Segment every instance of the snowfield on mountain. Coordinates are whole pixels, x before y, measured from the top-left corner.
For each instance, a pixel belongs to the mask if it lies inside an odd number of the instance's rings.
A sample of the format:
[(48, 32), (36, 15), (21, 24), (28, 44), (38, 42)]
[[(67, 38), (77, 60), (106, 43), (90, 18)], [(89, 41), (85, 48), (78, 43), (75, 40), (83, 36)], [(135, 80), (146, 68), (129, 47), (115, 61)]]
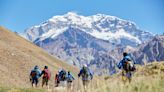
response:
[(43, 40), (47, 38), (54, 38), (61, 34), (65, 31), (69, 29), (71, 27), (79, 29), (95, 37), (100, 39), (105, 40), (119, 44), (125, 44), (127, 43), (121, 42), (121, 40), (126, 39), (129, 41), (136, 43), (134, 44), (129, 44), (131, 45), (142, 44), (140, 43), (147, 41), (154, 35), (149, 32), (143, 31), (137, 27), (135, 23), (130, 21), (124, 20), (117, 17), (108, 15), (100, 14), (95, 15), (91, 16), (83, 16), (72, 12), (68, 12), (68, 13), (62, 16), (62, 15), (55, 16), (48, 20), (44, 22), (39, 25), (28, 28), (26, 31), (25, 37), (31, 41), (33, 42), (34, 41), (38, 38), (42, 38), (39, 40)]

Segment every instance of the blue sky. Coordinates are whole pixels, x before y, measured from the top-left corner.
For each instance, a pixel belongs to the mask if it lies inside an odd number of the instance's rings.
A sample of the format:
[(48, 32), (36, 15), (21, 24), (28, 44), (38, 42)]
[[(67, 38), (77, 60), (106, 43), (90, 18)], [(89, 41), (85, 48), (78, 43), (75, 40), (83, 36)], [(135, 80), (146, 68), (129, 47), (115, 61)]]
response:
[(55, 15), (61, 15), (71, 11), (76, 12), (79, 14), (87, 16), (88, 15), (93, 15), (99, 13), (106, 14), (119, 17), (125, 19), (130, 20), (134, 22), (142, 29), (156, 34), (160, 34), (164, 32), (164, 0), (0, 0), (0, 25), (6, 27), (11, 30), (19, 32), (22, 32), (27, 28), (41, 23)]

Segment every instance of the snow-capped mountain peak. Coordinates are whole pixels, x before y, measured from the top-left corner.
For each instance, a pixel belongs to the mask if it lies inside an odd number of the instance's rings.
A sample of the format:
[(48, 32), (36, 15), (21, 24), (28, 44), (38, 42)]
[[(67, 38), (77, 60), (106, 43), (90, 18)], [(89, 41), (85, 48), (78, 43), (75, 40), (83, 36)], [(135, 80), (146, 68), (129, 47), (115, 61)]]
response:
[[(153, 36), (151, 33), (145, 32), (139, 29), (136, 25), (136, 24), (130, 21), (124, 20), (117, 17), (103, 14), (98, 14), (90, 16), (87, 16), (79, 15), (76, 13), (72, 12), (68, 12), (68, 13), (64, 15), (60, 15), (54, 16), (52, 18), (41, 24), (30, 28), (26, 30), (26, 35), (29, 40), (34, 41), (38, 38), (42, 38), (43, 41), (45, 38), (52, 37), (52, 38), (56, 37), (64, 32), (71, 27), (72, 28), (76, 28), (89, 34), (96, 38), (104, 40), (108, 40), (110, 42), (118, 44), (124, 44), (128, 45), (135, 44), (140, 44), (144, 41), (147, 41), (144, 39), (149, 39)], [(127, 44), (126, 41), (130, 41), (131, 42)]]

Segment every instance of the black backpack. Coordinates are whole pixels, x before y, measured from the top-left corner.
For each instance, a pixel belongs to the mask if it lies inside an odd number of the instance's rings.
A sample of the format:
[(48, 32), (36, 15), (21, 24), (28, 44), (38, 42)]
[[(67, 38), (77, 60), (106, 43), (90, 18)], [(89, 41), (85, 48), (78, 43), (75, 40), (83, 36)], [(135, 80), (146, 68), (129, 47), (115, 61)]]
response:
[(61, 77), (59, 79), (63, 81), (66, 80), (66, 72), (67, 71), (63, 70), (59, 73), (59, 77)]
[(123, 65), (123, 69), (126, 71), (135, 71), (136, 69), (135, 65), (133, 64), (131, 60), (127, 60), (129, 61), (124, 61)]
[(83, 67), (82, 73), (82, 77), (87, 78), (89, 77), (89, 71), (87, 67)]

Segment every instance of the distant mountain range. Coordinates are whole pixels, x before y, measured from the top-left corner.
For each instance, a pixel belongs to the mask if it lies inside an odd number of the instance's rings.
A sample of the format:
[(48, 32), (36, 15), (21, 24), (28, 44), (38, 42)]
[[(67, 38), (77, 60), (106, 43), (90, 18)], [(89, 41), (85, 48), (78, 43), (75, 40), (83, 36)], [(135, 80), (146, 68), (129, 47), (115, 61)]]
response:
[[(158, 58), (154, 56), (153, 59), (149, 59), (149, 52), (142, 52), (146, 49), (143, 48), (146, 48), (148, 51), (151, 46), (147, 47), (144, 47), (151, 43), (150, 41), (155, 37), (155, 35), (149, 32), (144, 31), (138, 28), (135, 23), (112, 16), (101, 14), (99, 14), (91, 16), (85, 16), (79, 15), (75, 13), (69, 12), (68, 14), (55, 16), (39, 25), (26, 29), (25, 32), (24, 37), (35, 44), (39, 46), (45, 50), (52, 55), (70, 64), (75, 65), (79, 67), (81, 67), (82, 64), (86, 63), (93, 69), (95, 73), (100, 74), (110, 74), (114, 72), (115, 72), (115, 66), (118, 61), (122, 58), (122, 52), (127, 51), (131, 52), (132, 54), (133, 59), (138, 63), (143, 64), (144, 60), (152, 61), (164, 58), (159, 55)], [(159, 47), (158, 50), (163, 49), (163, 47)], [(155, 48), (161, 45), (157, 44), (159, 45), (153, 48)], [(152, 52), (152, 54), (156, 54), (157, 53)]]

